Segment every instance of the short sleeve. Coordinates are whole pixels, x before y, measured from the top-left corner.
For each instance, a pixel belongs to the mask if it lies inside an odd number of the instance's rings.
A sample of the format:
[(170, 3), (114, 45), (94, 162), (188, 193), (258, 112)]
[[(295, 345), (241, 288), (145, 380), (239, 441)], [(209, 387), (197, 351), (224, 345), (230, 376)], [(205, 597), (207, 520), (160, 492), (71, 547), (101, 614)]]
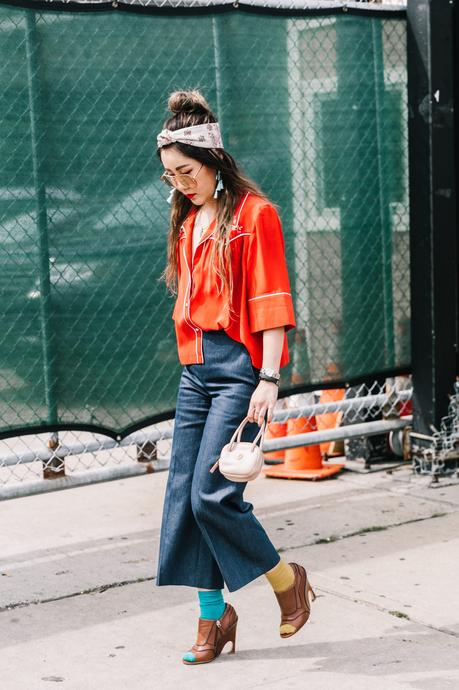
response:
[(248, 245), (246, 269), (247, 273), (247, 295), (250, 331), (255, 332), (282, 326), (288, 331), (296, 326), (286, 259), (283, 233), (280, 218), (275, 208), (269, 203), (260, 208), (255, 218)]

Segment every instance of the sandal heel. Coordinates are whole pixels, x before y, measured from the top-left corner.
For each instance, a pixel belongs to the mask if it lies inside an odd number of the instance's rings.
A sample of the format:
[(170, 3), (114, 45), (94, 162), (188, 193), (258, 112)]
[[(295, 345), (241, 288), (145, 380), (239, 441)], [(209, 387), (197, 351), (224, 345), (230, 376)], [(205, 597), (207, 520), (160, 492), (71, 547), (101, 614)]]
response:
[(307, 585), (307, 589), (310, 593), (312, 597), (312, 601), (315, 601), (316, 597), (316, 595), (309, 582), (308, 580)]

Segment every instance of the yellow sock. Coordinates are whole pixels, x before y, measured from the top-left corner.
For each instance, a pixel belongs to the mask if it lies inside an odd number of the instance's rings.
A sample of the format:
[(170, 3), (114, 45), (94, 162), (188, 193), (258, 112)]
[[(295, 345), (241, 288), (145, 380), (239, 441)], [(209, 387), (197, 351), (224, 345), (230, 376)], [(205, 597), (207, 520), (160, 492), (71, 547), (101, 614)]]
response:
[[(265, 574), (274, 591), (277, 592), (282, 592), (293, 586), (295, 580), (295, 576), (292, 568), (287, 562), (281, 559), (276, 566)], [(295, 630), (294, 626), (288, 624), (280, 625), (280, 633), (282, 634), (294, 632)]]
[(295, 579), (293, 570), (287, 562), (281, 559), (276, 566), (265, 574), (272, 587), (275, 592), (282, 592), (293, 586)]

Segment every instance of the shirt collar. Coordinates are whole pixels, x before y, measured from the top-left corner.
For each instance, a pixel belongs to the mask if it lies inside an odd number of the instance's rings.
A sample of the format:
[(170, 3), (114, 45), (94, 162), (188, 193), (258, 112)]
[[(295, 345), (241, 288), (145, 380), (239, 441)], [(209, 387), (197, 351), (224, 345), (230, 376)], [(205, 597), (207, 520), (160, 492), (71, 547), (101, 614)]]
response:
[[(193, 227), (194, 219), (198, 211), (198, 207), (192, 206), (187, 215), (181, 226), (179, 235), (179, 239), (186, 238), (188, 234)], [(235, 208), (232, 223), (233, 227), (237, 221), (240, 208), (248, 196), (248, 192), (239, 198)], [(203, 236), (201, 237), (200, 242), (205, 239), (212, 235), (213, 231), (209, 233), (205, 232)], [(212, 227), (213, 223), (212, 221), (211, 225)]]

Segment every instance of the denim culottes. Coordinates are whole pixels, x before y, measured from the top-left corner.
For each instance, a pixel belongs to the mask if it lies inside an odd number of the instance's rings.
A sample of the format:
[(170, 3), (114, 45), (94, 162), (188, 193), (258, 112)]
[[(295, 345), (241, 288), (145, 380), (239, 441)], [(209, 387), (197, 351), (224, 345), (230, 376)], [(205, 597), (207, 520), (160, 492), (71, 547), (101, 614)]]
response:
[[(247, 348), (227, 335), (224, 330), (203, 331), (204, 363), (183, 366), (178, 393), (169, 472), (164, 503), (160, 539), (157, 585), (184, 585), (205, 589), (222, 589), (225, 583), (229, 591), (235, 591), (275, 566), (281, 558), (252, 511), (253, 505), (242, 498), (246, 483), (229, 481), (217, 470), (213, 473), (209, 472), (224, 445), (229, 442), (233, 433), (247, 413), (251, 396), (258, 383), (258, 370), (252, 364)], [(245, 426), (240, 440), (253, 441), (259, 429), (258, 423), (252, 422)]]

